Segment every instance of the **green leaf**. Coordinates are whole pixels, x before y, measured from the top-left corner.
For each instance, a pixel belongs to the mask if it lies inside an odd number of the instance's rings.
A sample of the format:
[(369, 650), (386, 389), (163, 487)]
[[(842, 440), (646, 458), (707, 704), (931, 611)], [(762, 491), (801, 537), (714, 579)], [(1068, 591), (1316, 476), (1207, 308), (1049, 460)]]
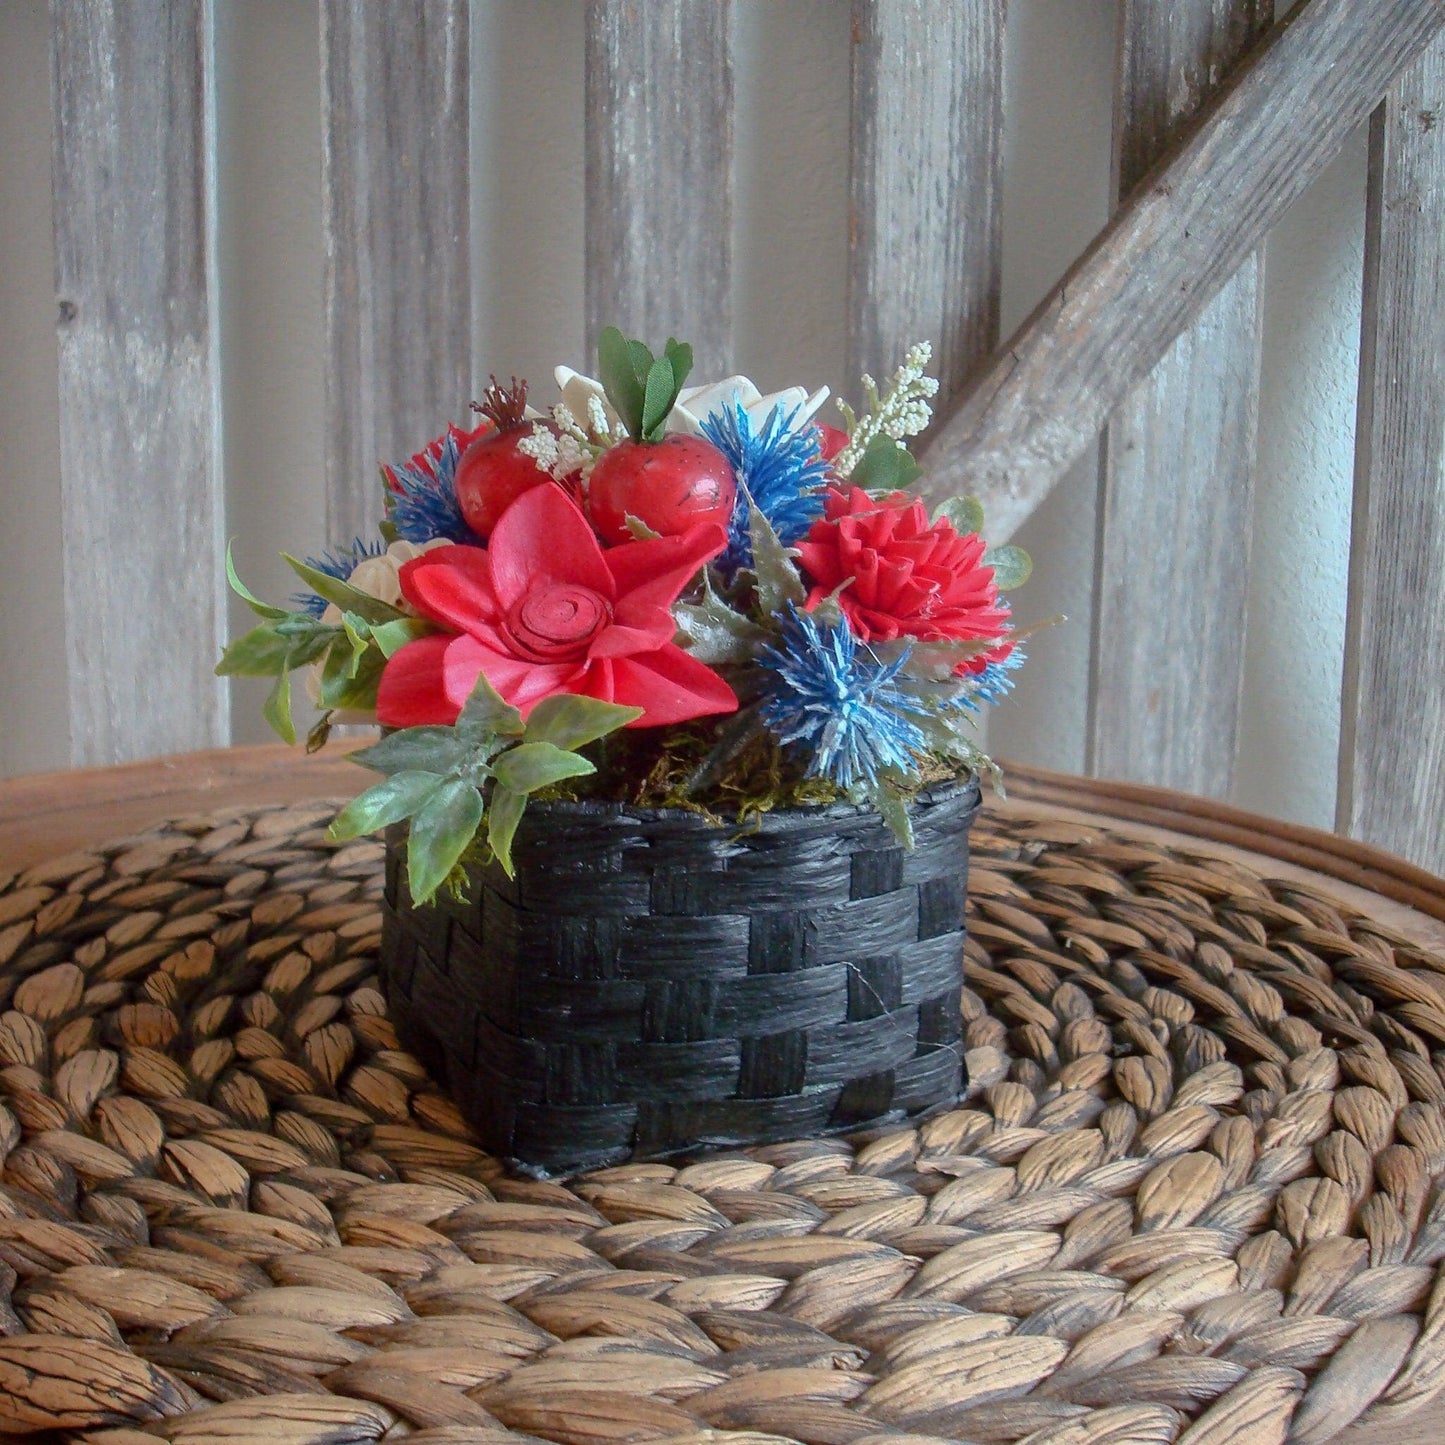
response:
[(430, 634), (435, 630), (429, 622), (419, 618), (404, 617), (393, 621), (373, 626), (370, 634), (384, 656), (389, 659), (409, 642)]
[(627, 513), (624, 517), (624, 524), (634, 540), (657, 540), (661, 535), (633, 514)]
[(645, 381), (652, 364), (652, 357), (648, 351), (640, 373), (635, 364), (634, 345), (646, 352), (640, 343), (629, 343), (617, 327), (608, 327), (600, 334), (598, 350), (598, 372), (605, 394), (633, 440), (641, 439), (645, 397)]
[(801, 607), (808, 594), (798, 571), (768, 520), (754, 503), (747, 489), (743, 487), (748, 513), (759, 609), (765, 615), (780, 613), (789, 602)]
[(310, 589), (326, 601), (333, 603), (343, 610), (354, 612), (370, 623), (385, 623), (406, 616), (400, 610), (285, 553), (282, 557)]
[(511, 847), (518, 826), (527, 806), (527, 796), (496, 784), (493, 788), (488, 811), (488, 845), (509, 878), (514, 876)]
[(408, 886), (413, 902), (422, 903), (429, 901), (457, 864), (476, 834), (484, 809), (481, 793), (473, 784), (454, 779), (443, 782), (413, 816), (409, 829), (407, 853)]
[(589, 775), (596, 771), (595, 765), (577, 753), (560, 748), (549, 742), (524, 742), (498, 756), (491, 764), (497, 783), (513, 792), (530, 794), (544, 787), (568, 778)]
[(912, 850), (914, 846), (914, 836), (911, 821), (905, 800), (880, 780), (877, 784), (868, 789), (868, 798), (905, 850)]
[(321, 750), (326, 744), (329, 738), (332, 726), (330, 711), (322, 714), (308, 733), (305, 744), (305, 750), (307, 754), (312, 754)]
[(333, 840), (342, 841), (370, 833), (415, 814), (446, 781), (435, 773), (424, 771), (407, 771), (398, 773), (371, 787), (350, 802), (331, 823), (328, 834)]
[(525, 726), (520, 712), (499, 695), (484, 675), (479, 674), (475, 685), (458, 718), (456, 732), (470, 745), (475, 746), (483, 740), (496, 735), (521, 736)]
[(862, 456), (854, 466), (849, 477), (851, 484), (871, 492), (889, 493), (906, 489), (922, 475), (922, 471), (905, 446), (886, 436), (877, 436), (869, 443)]
[(646, 377), (641, 423), (642, 427), (641, 439), (645, 441), (655, 441), (661, 436), (664, 423), (677, 397), (677, 388), (670, 358), (662, 357), (653, 362)]
[(728, 605), (714, 590), (710, 574), (705, 569), (703, 598), (699, 603), (674, 603), (673, 613), (686, 647), (699, 661), (711, 666), (728, 663), (746, 663), (756, 656), (758, 649), (768, 641), (768, 634), (760, 627)]
[(994, 583), (1000, 591), (1008, 591), (1023, 585), (1030, 577), (1032, 570), (1032, 560), (1028, 553), (1018, 546), (1005, 545), (987, 550), (983, 559), (984, 565), (994, 568)]
[(233, 543), (228, 543), (226, 551), (226, 572), (229, 584), (234, 592), (259, 616), (274, 620), (289, 616), (287, 609), (273, 606), (262, 602), (253, 595), (240, 580), (233, 563), (232, 554)]
[(664, 350), (664, 355), (671, 365), (673, 373), (675, 391), (680, 392), (693, 366), (693, 349), (690, 344), (680, 343), (674, 338), (669, 337)]
[(349, 753), (349, 760), (390, 776), (404, 771), (424, 770), (444, 775), (463, 767), (473, 750), (454, 728), (442, 726), (419, 726), (393, 732), (372, 746)]
[(294, 745), (296, 738), (291, 709), (291, 692), (289, 671), (283, 670), (277, 679), (262, 708), (263, 718), (286, 743)]
[(525, 735), (526, 743), (549, 743), (560, 749), (572, 751), (611, 733), (642, 716), (644, 710), (571, 694), (555, 694), (538, 702), (528, 718)]
[(948, 520), (961, 535), (977, 534), (982, 532), (984, 525), (984, 514), (982, 506), (978, 499), (973, 497), (953, 497), (942, 502), (933, 514), (933, 521)]
[(270, 676), (282, 674), (288, 667), (293, 640), (289, 637), (279, 634), (271, 623), (263, 623), (228, 645), (215, 669), (216, 674), (222, 676)]
[(318, 703), (325, 708), (371, 711), (375, 708), (379, 683), (386, 662), (379, 650), (368, 646), (359, 654), (348, 654), (347, 649), (337, 644), (330, 652), (323, 670), (318, 695)]

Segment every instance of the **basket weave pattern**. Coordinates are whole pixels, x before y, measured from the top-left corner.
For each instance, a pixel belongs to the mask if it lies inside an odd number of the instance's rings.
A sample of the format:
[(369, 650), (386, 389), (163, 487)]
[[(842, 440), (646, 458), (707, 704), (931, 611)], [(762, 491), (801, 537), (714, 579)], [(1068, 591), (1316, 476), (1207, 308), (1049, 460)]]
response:
[(516, 880), (494, 867), (476, 871), (468, 899), (415, 910), (407, 895), (397, 838), (389, 848), (382, 954), (383, 983), (401, 1036), (453, 1093), (488, 1148), (529, 1165), (560, 1171), (627, 1157), (653, 1157), (700, 1144), (732, 1145), (844, 1130), (910, 1116), (958, 1098), (962, 1084), (960, 996), (968, 830), (979, 806), (977, 782), (922, 797), (914, 806), (916, 847), (905, 853), (874, 813), (842, 807), (768, 815), (751, 834), (718, 827), (695, 815), (593, 804), (546, 804), (528, 811), (515, 848)]

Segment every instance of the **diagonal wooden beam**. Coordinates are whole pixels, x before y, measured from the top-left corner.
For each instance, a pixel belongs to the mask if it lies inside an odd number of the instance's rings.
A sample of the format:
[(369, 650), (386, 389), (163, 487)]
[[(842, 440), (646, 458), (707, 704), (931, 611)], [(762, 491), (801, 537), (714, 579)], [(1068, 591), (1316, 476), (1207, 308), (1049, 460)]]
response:
[(1394, 79), (1445, 25), (1445, 0), (1307, 0), (1252, 53), (1200, 120), (1141, 183), (1134, 195), (948, 416), (928, 450), (926, 467), (934, 495), (972, 493), (984, 502), (992, 539), (1010, 537), (1184, 328), (1194, 321), (1293, 201), (1329, 163), (1353, 128), (1367, 118)]

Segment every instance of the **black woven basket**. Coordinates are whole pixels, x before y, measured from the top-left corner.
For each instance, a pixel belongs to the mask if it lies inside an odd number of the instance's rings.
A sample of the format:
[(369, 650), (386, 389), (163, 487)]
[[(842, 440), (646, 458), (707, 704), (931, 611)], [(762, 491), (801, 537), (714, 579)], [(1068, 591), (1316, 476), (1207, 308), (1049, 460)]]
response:
[(514, 844), (515, 880), (493, 865), (475, 873), (468, 901), (414, 908), (407, 894), (400, 834), (389, 836), (381, 974), (399, 1035), (457, 1101), (488, 1149), (526, 1169), (557, 1174), (638, 1157), (845, 1131), (912, 1116), (958, 1099), (963, 1082), (960, 1001), (968, 832), (980, 804), (976, 780), (922, 793), (911, 808), (917, 846), (906, 853), (874, 812), (847, 805), (767, 814), (753, 831), (717, 826), (691, 813), (579, 802), (529, 806)]

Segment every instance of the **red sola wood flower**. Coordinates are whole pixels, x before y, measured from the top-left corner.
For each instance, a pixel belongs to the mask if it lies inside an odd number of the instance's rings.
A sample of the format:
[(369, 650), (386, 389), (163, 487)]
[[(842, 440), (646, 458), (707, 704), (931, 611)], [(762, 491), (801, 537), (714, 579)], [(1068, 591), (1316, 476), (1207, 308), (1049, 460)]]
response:
[(383, 725), (452, 724), (482, 674), (504, 699), (525, 713), (547, 696), (565, 692), (645, 709), (635, 726), (656, 726), (736, 710), (737, 698), (722, 678), (676, 645), (671, 605), (701, 567), (724, 548), (727, 535), (719, 525), (702, 524), (678, 536), (630, 542), (604, 551), (579, 508), (558, 487), (548, 484), (525, 493), (509, 507), (493, 531), (489, 547), (453, 546), (432, 550), (400, 569), (402, 593), (417, 612), (448, 630), (410, 642), (388, 661), (379, 687), (377, 715)]

